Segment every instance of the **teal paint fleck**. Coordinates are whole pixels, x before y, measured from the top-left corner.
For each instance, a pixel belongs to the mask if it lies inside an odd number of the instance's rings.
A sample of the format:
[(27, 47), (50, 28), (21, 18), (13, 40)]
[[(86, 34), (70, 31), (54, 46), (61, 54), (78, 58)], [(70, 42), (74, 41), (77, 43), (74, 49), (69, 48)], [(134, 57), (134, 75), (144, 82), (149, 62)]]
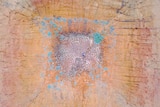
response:
[(51, 89), (52, 87), (53, 86), (49, 84), (48, 87), (48, 89)]
[(55, 29), (57, 26), (53, 21), (50, 21), (51, 27), (52, 25)]
[(59, 80), (59, 76), (57, 74), (56, 76), (56, 80)]
[(52, 62), (52, 57), (51, 59), (52, 52), (48, 52), (48, 62)]
[(94, 42), (97, 44), (101, 43), (101, 42), (104, 38), (101, 34), (97, 32), (98, 33), (95, 33), (93, 34), (94, 38)]
[(107, 71), (109, 69), (106, 67), (104, 67), (104, 71)]
[(105, 25), (109, 24), (109, 21), (101, 21), (102, 26), (103, 25)]
[(57, 32), (59, 31), (54, 31), (54, 32), (57, 37), (59, 33)]
[(60, 91), (59, 90), (61, 89), (57, 87), (57, 83), (52, 83), (54, 84), (50, 84), (46, 87), (48, 87), (48, 89), (52, 89)]
[(48, 37), (51, 37), (52, 33), (50, 32), (48, 32)]
[(48, 52), (48, 56), (49, 58), (52, 54), (52, 52)]
[(106, 25), (109, 24), (109, 21), (101, 20), (94, 20), (93, 22), (96, 24)]
[(57, 21), (62, 22), (66, 22), (66, 19), (61, 17), (55, 17), (54, 19)]
[(61, 66), (56, 66), (56, 70), (60, 70), (61, 68)]
[(90, 72), (89, 75), (90, 76), (93, 81), (94, 79), (94, 74), (93, 76), (92, 72)]
[(100, 74), (98, 74), (97, 76), (96, 74), (96, 78), (100, 78)]
[(71, 26), (72, 22), (72, 20), (70, 18), (68, 21), (68, 25)]
[(64, 74), (61, 70), (59, 74), (62, 75)]
[(45, 20), (49, 20), (50, 19), (46, 17), (42, 18)]
[(65, 38), (65, 36), (64, 35), (60, 35), (59, 39), (60, 37), (60, 40), (64, 40)]
[(62, 27), (61, 25), (58, 29), (58, 31), (62, 31)]
[(99, 23), (98, 20), (94, 20), (94, 23), (97, 24)]
[(61, 17), (57, 17), (55, 18), (57, 21), (61, 21)]
[(112, 26), (110, 26), (110, 33), (113, 33), (114, 29), (114, 27)]
[(65, 18), (61, 18), (62, 21), (65, 22), (66, 22), (66, 19)]
[(41, 25), (44, 26), (46, 25), (44, 21), (41, 21)]

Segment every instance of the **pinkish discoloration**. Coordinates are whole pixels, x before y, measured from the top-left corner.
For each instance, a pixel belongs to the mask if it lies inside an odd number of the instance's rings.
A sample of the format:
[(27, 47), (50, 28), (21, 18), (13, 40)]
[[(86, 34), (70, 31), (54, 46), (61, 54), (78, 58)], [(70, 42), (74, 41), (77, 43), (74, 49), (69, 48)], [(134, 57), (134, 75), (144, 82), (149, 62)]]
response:
[(92, 34), (88, 35), (78, 34), (70, 33), (70, 34), (65, 35), (63, 40), (60, 40), (59, 44), (58, 44), (56, 49), (57, 51), (56, 55), (57, 63), (61, 66), (63, 71), (69, 73), (69, 75), (75, 75), (84, 71), (91, 71), (95, 69), (98, 65), (100, 62), (100, 53), (101, 53), (100, 49), (100, 45), (93, 42)]

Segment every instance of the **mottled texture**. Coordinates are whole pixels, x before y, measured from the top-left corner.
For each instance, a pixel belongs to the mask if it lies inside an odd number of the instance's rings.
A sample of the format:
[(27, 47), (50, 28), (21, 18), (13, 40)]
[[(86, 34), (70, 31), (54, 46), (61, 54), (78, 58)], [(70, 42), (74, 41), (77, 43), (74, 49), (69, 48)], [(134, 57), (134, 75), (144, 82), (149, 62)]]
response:
[(159, 12), (160, 8), (160, 0), (0, 0), (0, 107), (160, 107), (160, 29), (160, 16)]
[[(87, 72), (88, 72), (92, 71), (96, 69), (100, 63), (101, 55), (100, 57), (101, 49), (100, 51), (100, 46), (99, 44), (95, 44), (93, 40), (93, 34), (87, 34), (89, 35), (81, 34), (72, 33), (68, 34), (65, 34), (63, 40), (60, 40), (56, 47), (55, 51), (56, 53), (56, 59), (57, 63), (61, 66), (62, 69), (61, 70), (69, 75), (73, 76), (84, 71)], [(62, 36), (61, 34), (60, 37)]]

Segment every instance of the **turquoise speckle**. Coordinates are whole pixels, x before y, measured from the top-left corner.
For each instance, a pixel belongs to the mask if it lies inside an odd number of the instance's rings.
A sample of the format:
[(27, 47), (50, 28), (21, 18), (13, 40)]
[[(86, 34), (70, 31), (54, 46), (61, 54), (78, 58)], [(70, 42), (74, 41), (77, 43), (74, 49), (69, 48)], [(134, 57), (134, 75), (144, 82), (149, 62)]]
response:
[(62, 75), (64, 74), (61, 70), (59, 74)]
[(52, 52), (48, 52), (48, 62), (52, 62), (52, 58), (51, 55), (52, 57)]
[(50, 24), (55, 28), (58, 26), (52, 21), (50, 21)]
[(52, 32), (48, 32), (48, 37), (51, 37), (52, 34), (50, 33)]
[(62, 21), (65, 22), (66, 22), (66, 19), (65, 18), (61, 18)]
[(60, 35), (59, 39), (60, 37), (60, 40), (64, 40), (65, 38), (65, 36), (64, 35)]
[(54, 19), (57, 21), (62, 22), (66, 22), (66, 19), (61, 17), (55, 17)]
[(58, 29), (58, 31), (62, 31), (62, 27), (61, 25)]
[(59, 76), (57, 74), (56, 79), (57, 80), (59, 80)]
[(53, 52), (48, 52), (48, 57), (51, 57), (52, 53)]
[(46, 25), (44, 21), (41, 21), (41, 25), (44, 26)]
[(107, 71), (109, 69), (106, 67), (104, 67), (104, 70)]
[(61, 66), (56, 66), (56, 70), (60, 70), (61, 68)]
[(98, 24), (99, 23), (98, 20), (94, 20), (94, 23)]
[(57, 17), (55, 18), (57, 21), (61, 21), (61, 17)]
[(50, 19), (46, 17), (42, 18), (45, 20), (49, 20)]
[(54, 31), (54, 33), (57, 37), (59, 33), (58, 32), (58, 31)]
[(97, 44), (101, 43), (101, 42), (104, 38), (101, 34), (97, 32), (98, 33), (95, 33), (93, 34), (94, 38), (94, 42)]
[(110, 23), (107, 21), (101, 21), (102, 26), (103, 25), (106, 25)]
[(68, 25), (71, 26), (72, 22), (72, 20), (70, 18), (68, 21)]
[(97, 76), (96, 74), (96, 78), (100, 78), (100, 77), (99, 73)]
[(49, 83), (48, 88), (49, 89), (53, 88), (52, 87)]
[(92, 79), (93, 81), (94, 79), (94, 74), (93, 76), (92, 72), (90, 72), (89, 75)]
[(50, 84), (46, 87), (48, 87), (48, 89), (60, 90), (61, 89), (57, 87), (57, 83), (52, 83), (54, 84)]
[(112, 26), (110, 26), (110, 32), (111, 34), (114, 30), (114, 27)]

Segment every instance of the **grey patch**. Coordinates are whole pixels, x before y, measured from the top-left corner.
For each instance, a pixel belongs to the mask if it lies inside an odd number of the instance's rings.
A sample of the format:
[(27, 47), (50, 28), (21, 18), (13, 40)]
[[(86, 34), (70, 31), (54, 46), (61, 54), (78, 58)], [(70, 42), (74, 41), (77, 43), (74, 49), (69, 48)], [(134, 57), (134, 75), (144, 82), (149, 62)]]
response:
[[(101, 54), (100, 45), (94, 44), (93, 41), (93, 35), (91, 34), (87, 35), (74, 33), (69, 33), (71, 34), (64, 34), (62, 35), (66, 37), (65, 38), (64, 40), (59, 42), (55, 48), (55, 55), (57, 64), (61, 66), (62, 70), (64, 71), (66, 75), (71, 76), (79, 75), (80, 74), (84, 71), (90, 72), (88, 71), (94, 70), (92, 69), (97, 67), (100, 62), (101, 58), (100, 57)], [(97, 65), (95, 66), (93, 66), (93, 63)]]

